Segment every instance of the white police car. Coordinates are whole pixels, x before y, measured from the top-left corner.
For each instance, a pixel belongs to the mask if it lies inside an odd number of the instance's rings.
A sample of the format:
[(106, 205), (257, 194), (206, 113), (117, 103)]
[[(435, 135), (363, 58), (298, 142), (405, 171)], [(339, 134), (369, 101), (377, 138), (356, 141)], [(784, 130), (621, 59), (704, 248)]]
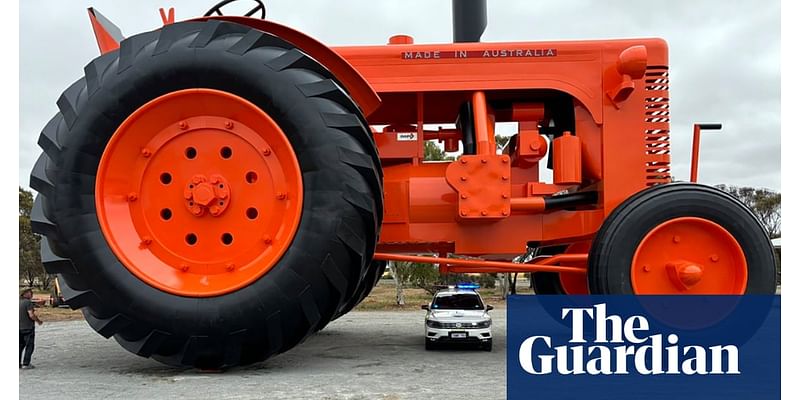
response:
[(434, 296), (430, 304), (420, 307), (428, 311), (425, 320), (425, 347), (427, 351), (433, 348), (438, 344), (451, 343), (471, 343), (487, 351), (492, 351), (491, 318), (487, 312), (494, 308), (489, 305), (485, 305), (480, 296), (475, 290), (479, 287), (475, 284), (460, 284), (438, 291)]

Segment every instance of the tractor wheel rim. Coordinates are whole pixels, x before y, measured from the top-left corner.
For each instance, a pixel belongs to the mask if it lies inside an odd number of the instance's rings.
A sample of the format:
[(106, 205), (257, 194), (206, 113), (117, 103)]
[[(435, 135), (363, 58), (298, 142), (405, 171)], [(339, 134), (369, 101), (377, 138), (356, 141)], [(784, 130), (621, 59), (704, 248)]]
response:
[(209, 89), (188, 89), (168, 93), (145, 104), (129, 116), (114, 133), (103, 154), (98, 169), (95, 194), (97, 213), (101, 229), (112, 251), (130, 272), (153, 287), (173, 294), (195, 297), (217, 296), (237, 290), (260, 278), (277, 263), (291, 243), (299, 225), (303, 199), (301, 170), (291, 144), (277, 123), (262, 110), (243, 98), (226, 92)]
[(694, 217), (682, 217), (665, 221), (648, 232), (638, 245), (631, 264), (631, 282), (634, 293), (639, 294), (742, 294), (746, 291), (747, 277), (747, 263), (743, 250), (733, 235), (721, 226), (710, 220)]

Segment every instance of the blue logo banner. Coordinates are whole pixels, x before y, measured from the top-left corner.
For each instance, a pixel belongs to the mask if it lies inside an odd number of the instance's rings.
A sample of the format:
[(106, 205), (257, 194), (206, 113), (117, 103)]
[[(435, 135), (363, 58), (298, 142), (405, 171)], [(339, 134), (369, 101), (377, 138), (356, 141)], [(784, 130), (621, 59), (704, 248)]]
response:
[(776, 399), (780, 398), (780, 296), (751, 295), (735, 296), (529, 296), (516, 295), (508, 298), (507, 398), (512, 399), (582, 399), (647, 400)]

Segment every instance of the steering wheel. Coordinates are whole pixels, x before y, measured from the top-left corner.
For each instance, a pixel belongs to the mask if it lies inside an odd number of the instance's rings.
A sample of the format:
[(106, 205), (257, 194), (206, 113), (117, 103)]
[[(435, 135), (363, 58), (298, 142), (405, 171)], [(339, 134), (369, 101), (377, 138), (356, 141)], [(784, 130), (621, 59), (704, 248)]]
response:
[[(219, 16), (223, 16), (222, 8), (227, 5), (240, 0), (223, 0), (218, 3), (208, 10), (204, 15), (206, 17), (212, 16), (213, 13)], [(260, 11), (260, 19), (265, 19), (266, 15), (266, 8), (264, 4), (261, 0), (253, 0), (257, 5), (243, 16), (247, 17), (251, 17), (255, 13)]]

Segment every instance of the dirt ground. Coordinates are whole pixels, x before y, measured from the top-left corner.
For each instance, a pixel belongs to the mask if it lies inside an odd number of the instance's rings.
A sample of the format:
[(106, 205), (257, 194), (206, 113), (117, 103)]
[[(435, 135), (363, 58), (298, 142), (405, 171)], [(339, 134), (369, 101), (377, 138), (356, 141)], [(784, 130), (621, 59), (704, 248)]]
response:
[(83, 321), (49, 322), (37, 328), (33, 363), (36, 369), (19, 371), (19, 398), (32, 399), (93, 399), (97, 398), (160, 399), (193, 398), (224, 399), (394, 399), (468, 398), (500, 399), (505, 397), (506, 333), (505, 309), (493, 310), (494, 351), (490, 353), (469, 349), (424, 350), (423, 326), (424, 312), (418, 309), (411, 311), (354, 311), (344, 316), (290, 351), (264, 362), (219, 373), (206, 373), (191, 369), (176, 369), (131, 354), (121, 348), (113, 339), (107, 340), (97, 334)]

